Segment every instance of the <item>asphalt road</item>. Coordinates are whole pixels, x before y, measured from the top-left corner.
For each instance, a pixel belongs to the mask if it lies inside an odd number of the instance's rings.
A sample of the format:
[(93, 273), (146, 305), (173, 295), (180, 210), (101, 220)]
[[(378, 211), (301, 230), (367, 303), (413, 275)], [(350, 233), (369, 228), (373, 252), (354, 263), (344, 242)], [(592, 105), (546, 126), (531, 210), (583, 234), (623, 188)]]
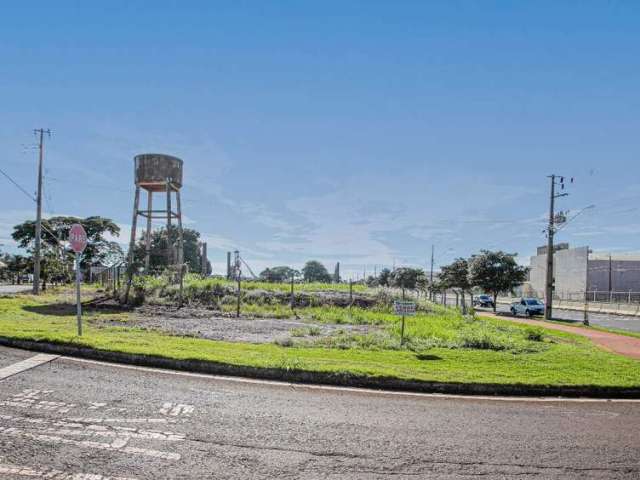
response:
[[(620, 329), (635, 332), (640, 332), (640, 317), (633, 316), (613, 315), (607, 314), (589, 313), (588, 318), (591, 325), (595, 325), (603, 327)], [(561, 320), (566, 320), (576, 322), (582, 322), (584, 317), (583, 312), (553, 308), (553, 318)], [(498, 305), (497, 312), (511, 315), (509, 305)]]
[[(590, 324), (610, 328), (614, 328), (634, 332), (640, 332), (640, 317), (636, 316), (632, 316), (592, 313), (588, 316)], [(560, 320), (565, 320), (575, 322), (583, 322), (583, 312), (578, 311), (553, 308), (553, 314), (554, 318)], [(510, 316), (510, 305), (504, 304), (498, 304), (497, 309), (497, 313)], [(447, 305), (455, 305), (455, 297), (448, 296), (447, 301)], [(479, 311), (493, 311), (490, 309), (476, 308)]]
[[(437, 479), (489, 478), (636, 479), (640, 477), (640, 403), (615, 401), (546, 401), (460, 398), (440, 396), (388, 394), (251, 382), (121, 367), (60, 358), (0, 381), (0, 477), (12, 479), (40, 478), (105, 480), (109, 479), (294, 478), (325, 479), (428, 478)], [(36, 354), (0, 348), (0, 366)]]

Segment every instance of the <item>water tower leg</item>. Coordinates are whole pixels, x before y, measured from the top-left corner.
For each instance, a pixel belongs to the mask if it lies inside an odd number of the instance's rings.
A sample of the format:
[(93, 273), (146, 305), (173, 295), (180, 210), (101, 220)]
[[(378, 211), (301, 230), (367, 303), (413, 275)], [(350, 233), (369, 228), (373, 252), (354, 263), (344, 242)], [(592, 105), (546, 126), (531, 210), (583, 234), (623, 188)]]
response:
[(167, 223), (167, 264), (169, 268), (173, 263), (173, 246), (171, 229), (172, 225), (171, 198), (171, 192), (172, 188), (171, 183), (167, 178), (166, 183)]
[(133, 275), (134, 252), (135, 248), (135, 240), (140, 194), (140, 187), (136, 186), (132, 221), (130, 242), (128, 254), (127, 283), (125, 289), (124, 302), (128, 303), (129, 296)]
[(179, 284), (180, 292), (179, 297), (180, 305), (182, 305), (183, 295), (183, 284), (184, 270), (183, 229), (182, 225), (181, 204), (180, 190), (176, 190), (176, 204), (177, 212), (178, 234), (178, 243), (177, 262), (179, 270)]
[(145, 256), (145, 272), (149, 275), (150, 262), (151, 240), (152, 218), (152, 191), (148, 189), (147, 194), (148, 201), (147, 204), (147, 222), (146, 233)]

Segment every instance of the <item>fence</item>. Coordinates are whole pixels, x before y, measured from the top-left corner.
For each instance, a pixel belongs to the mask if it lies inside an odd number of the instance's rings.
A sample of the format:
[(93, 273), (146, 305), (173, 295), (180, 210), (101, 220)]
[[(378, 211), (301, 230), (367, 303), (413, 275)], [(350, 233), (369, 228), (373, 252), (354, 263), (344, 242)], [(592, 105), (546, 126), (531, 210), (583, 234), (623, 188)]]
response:
[[(595, 303), (618, 304), (636, 304), (640, 303), (640, 292), (635, 292), (631, 290), (625, 291), (567, 291), (561, 290), (554, 292), (554, 300), (564, 302), (584, 302)], [(514, 297), (510, 296), (504, 298), (521, 298), (518, 296)]]
[(103, 270), (98, 273), (92, 273), (90, 276), (90, 282), (97, 282), (101, 284), (101, 286), (109, 290), (118, 291), (125, 281), (126, 265), (118, 265), (116, 266), (110, 267)]

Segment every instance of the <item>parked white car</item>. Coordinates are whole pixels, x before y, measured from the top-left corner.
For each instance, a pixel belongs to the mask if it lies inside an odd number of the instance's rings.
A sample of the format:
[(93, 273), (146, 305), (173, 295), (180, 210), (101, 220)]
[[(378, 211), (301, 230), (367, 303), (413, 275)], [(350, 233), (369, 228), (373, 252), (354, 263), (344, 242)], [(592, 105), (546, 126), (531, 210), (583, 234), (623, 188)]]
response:
[(535, 298), (522, 298), (519, 302), (515, 302), (511, 304), (510, 310), (513, 315), (524, 315), (529, 316), (536, 315), (540, 315), (544, 314), (545, 307), (543, 302)]

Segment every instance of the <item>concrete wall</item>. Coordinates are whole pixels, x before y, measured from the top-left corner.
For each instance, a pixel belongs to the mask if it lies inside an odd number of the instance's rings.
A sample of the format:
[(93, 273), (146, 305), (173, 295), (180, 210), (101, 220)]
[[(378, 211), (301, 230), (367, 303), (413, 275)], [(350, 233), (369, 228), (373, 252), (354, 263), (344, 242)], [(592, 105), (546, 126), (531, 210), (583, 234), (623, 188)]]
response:
[[(567, 292), (585, 292), (587, 285), (588, 251), (588, 247), (581, 247), (577, 248), (555, 251), (554, 257), (555, 296), (560, 296)], [(547, 257), (546, 254), (531, 257), (530, 266), (530, 282), (532, 290), (536, 296), (543, 298), (544, 296), (546, 277), (546, 263)]]
[[(601, 291), (628, 292), (626, 291), (640, 292), (640, 261), (636, 260), (612, 260), (611, 263), (607, 260), (598, 259), (589, 261), (589, 283), (589, 291)], [(609, 285), (609, 273), (611, 269), (611, 285)]]

